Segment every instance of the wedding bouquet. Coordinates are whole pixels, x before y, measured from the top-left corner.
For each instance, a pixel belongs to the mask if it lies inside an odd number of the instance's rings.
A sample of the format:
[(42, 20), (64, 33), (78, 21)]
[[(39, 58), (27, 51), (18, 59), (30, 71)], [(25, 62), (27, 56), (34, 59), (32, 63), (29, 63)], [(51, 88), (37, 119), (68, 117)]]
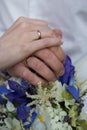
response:
[(0, 81), (0, 130), (87, 130), (87, 113), (86, 109), (87, 103), (87, 97), (86, 80), (81, 77), (82, 76), (81, 71), (81, 67), (77, 67), (76, 71), (75, 68), (72, 64), (71, 60), (67, 55), (66, 60), (64, 65), (65, 69), (65, 72), (63, 76), (57, 79), (57, 81), (50, 83), (46, 86), (42, 86), (39, 82), (38, 87), (32, 86), (24, 80), (20, 78), (20, 79), (13, 77), (9, 77), (5, 74), (1, 74)]

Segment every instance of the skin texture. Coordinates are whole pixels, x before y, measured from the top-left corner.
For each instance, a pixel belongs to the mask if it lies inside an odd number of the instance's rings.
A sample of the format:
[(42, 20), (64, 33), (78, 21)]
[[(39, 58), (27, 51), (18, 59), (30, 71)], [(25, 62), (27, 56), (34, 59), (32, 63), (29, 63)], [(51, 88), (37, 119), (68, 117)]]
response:
[[(8, 71), (11, 75), (21, 77), (28, 81), (30, 83), (34, 85), (36, 85), (40, 82), (43, 84), (45, 84), (49, 82), (49, 81), (53, 81), (57, 79), (55, 78), (61, 76), (64, 72), (63, 61), (64, 63), (65, 58), (65, 54), (60, 46), (62, 43), (61, 39), (62, 37), (61, 31), (57, 29), (53, 30), (49, 28), (47, 23), (43, 21), (34, 19), (29, 19), (21, 17), (12, 25), (0, 39), (0, 59), (1, 63), (0, 66), (0, 70), (6, 69), (6, 67)], [(40, 30), (41, 34), (41, 39), (38, 39), (38, 35), (37, 30)], [(3, 60), (2, 57), (5, 57)], [(51, 67), (52, 69), (52, 70), (50, 69)]]

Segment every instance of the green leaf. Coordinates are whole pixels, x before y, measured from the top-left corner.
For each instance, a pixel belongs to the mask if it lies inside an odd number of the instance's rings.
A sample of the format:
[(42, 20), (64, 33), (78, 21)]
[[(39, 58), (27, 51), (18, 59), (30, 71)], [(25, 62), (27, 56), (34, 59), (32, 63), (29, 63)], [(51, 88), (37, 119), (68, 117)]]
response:
[(71, 118), (71, 126), (76, 127), (77, 123), (76, 125), (78, 117), (77, 104), (74, 104), (74, 107), (73, 105), (69, 111), (69, 115)]
[(80, 126), (78, 127), (79, 129), (77, 130), (87, 130), (87, 121), (83, 120), (81, 121), (79, 121)]

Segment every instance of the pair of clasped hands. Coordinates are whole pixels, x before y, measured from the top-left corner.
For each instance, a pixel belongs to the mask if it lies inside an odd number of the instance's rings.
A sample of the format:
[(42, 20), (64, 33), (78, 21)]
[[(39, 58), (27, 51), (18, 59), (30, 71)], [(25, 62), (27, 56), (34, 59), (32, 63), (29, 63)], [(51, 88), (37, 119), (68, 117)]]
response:
[[(62, 49), (61, 46), (63, 44), (62, 41), (62, 34), (60, 30), (59, 29), (55, 29), (53, 30), (49, 27), (47, 22), (40, 20), (24, 18), (25, 17), (20, 17), (20, 18), (16, 20), (14, 24), (0, 37), (0, 70), (6, 70), (8, 71), (10, 75), (23, 78), (31, 84), (36, 85), (40, 82), (41, 83), (44, 85), (51, 81), (55, 81), (56, 79), (57, 78), (64, 74), (64, 68), (65, 54)], [(38, 29), (41, 36), (39, 38)]]

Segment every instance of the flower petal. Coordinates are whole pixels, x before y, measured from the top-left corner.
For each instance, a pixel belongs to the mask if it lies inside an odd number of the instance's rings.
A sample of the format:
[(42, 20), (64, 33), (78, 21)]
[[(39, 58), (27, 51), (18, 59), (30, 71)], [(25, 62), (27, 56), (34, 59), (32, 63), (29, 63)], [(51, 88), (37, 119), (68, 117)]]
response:
[(72, 95), (76, 100), (78, 103), (79, 101), (79, 97), (80, 93), (79, 95), (79, 89), (74, 87), (75, 86), (68, 86), (67, 89)]

